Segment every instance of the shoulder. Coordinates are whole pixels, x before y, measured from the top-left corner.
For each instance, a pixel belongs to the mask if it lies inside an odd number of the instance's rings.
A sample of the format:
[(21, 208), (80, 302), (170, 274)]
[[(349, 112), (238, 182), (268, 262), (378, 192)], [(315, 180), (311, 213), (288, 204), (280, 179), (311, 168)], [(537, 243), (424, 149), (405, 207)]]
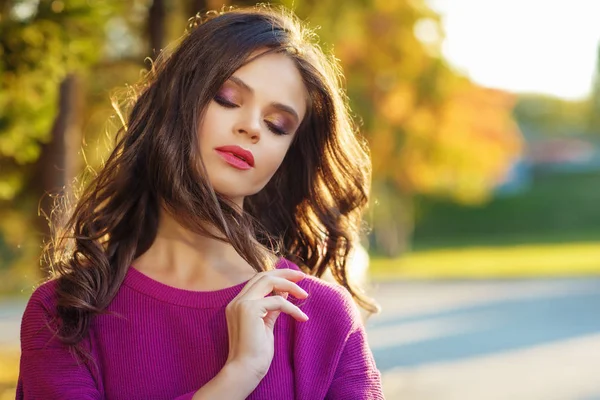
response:
[(23, 350), (44, 347), (50, 342), (56, 332), (57, 322), (57, 307), (56, 292), (57, 282), (53, 280), (45, 283), (36, 288), (32, 294), (28, 302), (23, 315), (21, 325), (21, 342)]
[(36, 301), (40, 301), (46, 303), (50, 302), (51, 303), (55, 303), (56, 297), (56, 292), (58, 284), (58, 280), (54, 279), (45, 282), (36, 287), (33, 292), (30, 300)]
[(45, 310), (53, 314), (56, 309), (57, 299), (56, 293), (57, 287), (57, 280), (50, 280), (37, 287), (33, 292), (27, 304), (25, 315), (36, 311)]
[(56, 293), (58, 284), (57, 280), (50, 280), (38, 286), (33, 292), (28, 302), (27, 306), (26, 311), (34, 309), (43, 308), (49, 311), (52, 311), (56, 309), (57, 299)]
[[(361, 324), (361, 316), (357, 306), (349, 291), (344, 287), (336, 283), (329, 282), (314, 276), (307, 275), (302, 281), (298, 282), (299, 286), (309, 293), (309, 297), (305, 300), (296, 302), (312, 321), (331, 327), (333, 325), (341, 331), (351, 331)], [(280, 267), (296, 269), (301, 270), (298, 266), (285, 258)]]

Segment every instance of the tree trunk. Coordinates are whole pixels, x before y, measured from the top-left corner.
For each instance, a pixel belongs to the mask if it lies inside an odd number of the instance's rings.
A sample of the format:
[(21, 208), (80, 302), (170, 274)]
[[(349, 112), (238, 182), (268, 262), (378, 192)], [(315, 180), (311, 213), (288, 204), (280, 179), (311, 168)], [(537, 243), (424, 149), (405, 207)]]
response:
[(148, 31), (150, 50), (150, 54), (152, 54), (154, 60), (163, 48), (165, 33), (165, 20), (166, 14), (164, 0), (154, 0), (148, 11)]
[(412, 240), (412, 236), (414, 229), (414, 201), (411, 195), (394, 190), (389, 184), (375, 184), (373, 192), (375, 201), (372, 207), (372, 211), (373, 229), (371, 234), (370, 243), (374, 247), (376, 252), (392, 258), (397, 257), (411, 250)]
[[(56, 196), (70, 196), (72, 192), (72, 182), (80, 170), (81, 164), (78, 152), (80, 148), (82, 139), (81, 130), (81, 111), (83, 99), (80, 80), (75, 74), (68, 74), (60, 84), (58, 101), (59, 105), (57, 114), (52, 128), (50, 141), (42, 146), (41, 153), (36, 166), (36, 175), (33, 184), (39, 204), (39, 215), (36, 225), (44, 243), (49, 237), (50, 231), (47, 218), (50, 218)], [(54, 219), (53, 223), (61, 223), (65, 221)]]

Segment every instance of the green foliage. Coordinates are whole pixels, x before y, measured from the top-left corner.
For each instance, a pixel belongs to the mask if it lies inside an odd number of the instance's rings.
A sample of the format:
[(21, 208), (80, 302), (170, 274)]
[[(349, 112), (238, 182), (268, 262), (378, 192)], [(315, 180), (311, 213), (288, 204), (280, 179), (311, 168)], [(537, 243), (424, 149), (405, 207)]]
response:
[(16, 258), (17, 255), (15, 249), (6, 242), (3, 231), (0, 231), (0, 260), (3, 260), (0, 264), (0, 270), (7, 269)]
[(14, 198), (23, 184), (16, 176), (17, 167), (35, 162), (39, 157), (41, 145), (48, 141), (52, 125), (56, 115), (59, 85), (67, 73), (83, 71), (101, 57), (104, 43), (104, 26), (116, 9), (117, 2), (74, 0), (68, 2), (42, 0), (38, 1), (5, 1), (0, 18), (0, 116), (0, 158), (4, 167), (0, 173), (0, 200)]
[(540, 175), (534, 181), (529, 191), (513, 197), (498, 197), (488, 204), (477, 207), (465, 207), (445, 201), (429, 198), (419, 198), (417, 202), (418, 223), (415, 231), (414, 242), (416, 248), (423, 248), (454, 245), (511, 245), (527, 243), (546, 243), (595, 240), (600, 239), (600, 214), (597, 209), (600, 202), (600, 172), (586, 174)]
[(537, 136), (558, 136), (576, 134), (589, 133), (588, 115), (591, 103), (588, 99), (575, 101), (562, 99), (543, 95), (520, 95), (513, 112), (516, 120), (525, 131)]

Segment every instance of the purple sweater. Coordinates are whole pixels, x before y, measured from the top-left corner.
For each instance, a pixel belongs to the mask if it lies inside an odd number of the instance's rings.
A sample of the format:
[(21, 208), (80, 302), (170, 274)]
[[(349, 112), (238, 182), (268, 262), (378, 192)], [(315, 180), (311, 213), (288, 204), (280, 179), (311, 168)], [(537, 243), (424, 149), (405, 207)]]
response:
[[(91, 325), (89, 336), (83, 343), (93, 356), (93, 362), (78, 363), (67, 347), (54, 338), (51, 328), (57, 326), (53, 320), (56, 314), (55, 281), (50, 281), (35, 290), (24, 313), (21, 329), (21, 343), (22, 351), (16, 399), (112, 399), (188, 399), (221, 370), (228, 356), (228, 340), (225, 307), (240, 291), (246, 283), (211, 292), (198, 292), (169, 287), (130, 267), (124, 282), (108, 310), (119, 315), (96, 316)], [(275, 354), (269, 371), (248, 399), (308, 400), (327, 399), (383, 399), (380, 376), (367, 343), (359, 312), (347, 290), (314, 277), (308, 276), (298, 284), (310, 294), (300, 307), (310, 317), (309, 321), (300, 323), (284, 313), (280, 315), (275, 326)], [(277, 268), (299, 268), (288, 260), (278, 262)]]

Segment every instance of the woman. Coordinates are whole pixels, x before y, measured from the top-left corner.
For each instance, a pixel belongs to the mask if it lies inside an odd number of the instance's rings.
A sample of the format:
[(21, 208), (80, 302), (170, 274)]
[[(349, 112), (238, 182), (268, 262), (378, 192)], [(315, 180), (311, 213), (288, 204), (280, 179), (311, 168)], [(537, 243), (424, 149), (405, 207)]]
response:
[[(54, 277), (34, 291), (23, 317), (21, 366), (17, 398), (70, 399), (382, 399), (380, 375), (365, 340), (365, 332), (352, 297), (371, 312), (377, 308), (348, 282), (346, 261), (359, 232), (362, 209), (367, 205), (370, 174), (369, 157), (352, 124), (344, 95), (340, 89), (338, 65), (312, 42), (313, 35), (288, 13), (264, 7), (211, 14), (195, 24), (171, 55), (162, 55), (135, 99), (127, 123), (119, 133), (115, 150), (79, 199), (66, 226), (50, 251)], [(318, 278), (328, 269), (341, 285), (333, 285)]]

